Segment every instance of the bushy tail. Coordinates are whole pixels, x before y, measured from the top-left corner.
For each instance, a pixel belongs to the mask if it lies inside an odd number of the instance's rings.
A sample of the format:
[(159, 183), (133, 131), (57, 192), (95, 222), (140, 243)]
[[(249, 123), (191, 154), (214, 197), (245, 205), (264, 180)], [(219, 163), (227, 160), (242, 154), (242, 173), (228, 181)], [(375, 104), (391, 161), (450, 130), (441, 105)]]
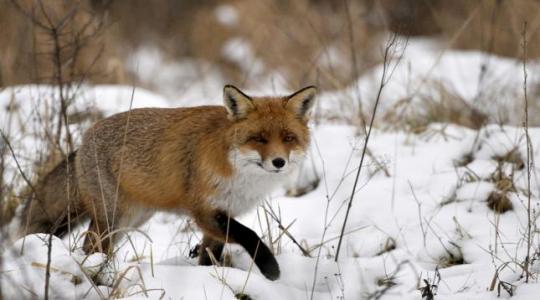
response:
[(61, 237), (67, 233), (71, 226), (81, 221), (84, 217), (78, 188), (76, 171), (75, 167), (76, 151), (71, 153), (53, 169), (41, 178), (29, 193), (22, 209), (20, 220), (19, 236), (34, 233), (50, 233), (55, 235)]

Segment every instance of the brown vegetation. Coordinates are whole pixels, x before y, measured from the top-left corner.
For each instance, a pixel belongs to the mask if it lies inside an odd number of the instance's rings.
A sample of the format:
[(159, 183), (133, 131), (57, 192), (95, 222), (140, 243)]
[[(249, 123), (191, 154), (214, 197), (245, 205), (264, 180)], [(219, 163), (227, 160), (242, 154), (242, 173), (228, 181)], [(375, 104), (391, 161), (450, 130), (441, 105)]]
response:
[[(73, 81), (83, 80), (87, 78), (95, 82), (114, 82), (113, 74), (114, 62), (117, 58), (114, 47), (107, 42), (107, 35), (103, 35), (104, 23), (83, 1), (65, 1), (55, 0), (44, 2), (25, 0), (1, 1), (0, 4), (0, 62), (0, 86), (28, 83), (55, 83), (59, 77)], [(57, 63), (62, 67), (57, 69)], [(92, 73), (87, 72), (92, 69)]]
[[(481, 50), (504, 56), (515, 57), (521, 57), (521, 33), (524, 21), (530, 23), (527, 35), (529, 41), (539, 40), (540, 36), (540, 0), (481, 0), (477, 1), (461, 0), (450, 1), (440, 0), (421, 1), (415, 0), (381, 0), (375, 2), (380, 3), (387, 17), (391, 30), (404, 30), (413, 35), (427, 35), (438, 34), (450, 40), (454, 39), (452, 46), (456, 48)], [(540, 44), (529, 43), (529, 57), (540, 57)]]
[[(64, 57), (72, 57), (74, 51), (78, 51), (76, 59), (64, 63), (64, 67), (78, 77), (84, 77), (93, 82), (120, 83), (131, 81), (124, 60), (140, 46), (151, 45), (161, 50), (168, 59), (194, 58), (204, 60), (218, 66), (228, 81), (249, 84), (249, 80), (272, 74), (285, 78), (292, 89), (309, 82), (316, 82), (323, 88), (335, 89), (346, 85), (365, 70), (379, 62), (381, 36), (386, 28), (408, 35), (438, 35), (447, 39), (452, 47), (467, 49), (479, 49), (501, 55), (520, 57), (520, 31), (524, 20), (529, 22), (528, 39), (533, 42), (540, 34), (540, 2), (520, 0), (501, 1), (489, 0), (427, 1), (405, 0), (322, 1), (318, 0), (283, 1), (272, 0), (182, 1), (165, 0), (150, 2), (142, 0), (125, 1), (105, 0), (52, 0), (43, 2), (26, 0), (7, 0), (0, 3), (0, 62), (3, 67), (0, 71), (0, 86), (37, 82), (50, 82), (53, 74), (50, 56), (52, 46), (49, 34), (23, 15), (33, 13), (38, 21), (46, 24), (49, 18), (56, 24), (68, 17), (69, 22), (59, 30)], [(261, 61), (263, 69), (255, 71), (241, 61), (233, 61), (222, 52), (231, 38), (239, 38), (249, 43), (255, 56)], [(228, 24), (219, 21), (215, 13), (225, 3), (236, 9), (236, 21)], [(529, 57), (540, 57), (540, 43), (530, 43)], [(92, 74), (84, 73), (92, 65)]]
[(513, 209), (513, 206), (506, 193), (502, 192), (495, 191), (489, 194), (487, 201), (487, 206), (492, 210), (498, 213), (504, 213), (508, 211)]
[[(66, 57), (76, 50), (72, 44), (77, 38), (72, 33), (81, 31), (93, 37), (85, 47), (81, 47), (77, 60), (66, 63), (64, 67), (76, 70), (88, 70), (89, 65), (93, 63), (93, 72), (86, 77), (91, 81), (116, 83), (125, 81), (125, 54), (133, 53), (138, 46), (151, 45), (157, 47), (170, 59), (193, 58), (205, 60), (217, 65), (230, 81), (243, 83), (253, 75), (266, 75), (277, 70), (297, 86), (307, 82), (326, 82), (326, 87), (338, 88), (358, 75), (358, 71), (353, 72), (349, 59), (353, 48), (357, 57), (357, 70), (376, 63), (368, 50), (372, 47), (376, 32), (368, 29), (362, 4), (354, 2), (346, 6), (306, 0), (285, 2), (271, 0), (257, 1), (174, 1), (168, 0), (151, 3), (142, 0), (126, 1), (89, 0), (67, 1), (59, 0), (45, 1), (11, 0), (0, 3), (0, 49), (3, 53), (0, 86), (36, 82), (48, 82), (52, 75), (50, 63), (51, 43), (46, 33), (30, 19), (22, 16), (34, 14), (39, 22), (46, 23), (49, 16), (56, 25), (69, 15), (69, 20), (60, 32)], [(239, 61), (232, 61), (223, 54), (224, 45), (232, 38), (240, 38), (249, 42), (255, 55), (266, 67), (263, 74), (249, 74)], [(236, 8), (237, 20), (235, 24), (221, 24), (216, 16), (216, 9), (225, 2)], [(94, 31), (96, 24), (106, 25), (106, 30)], [(347, 30), (349, 24), (352, 29), (352, 39)], [(350, 24), (347, 23), (346, 13), (350, 14)], [(335, 58), (346, 57), (344, 61)]]
[(425, 92), (421, 92), (396, 102), (385, 114), (382, 118), (393, 128), (404, 128), (416, 133), (423, 133), (431, 123), (450, 123), (474, 129), (479, 129), (488, 122), (488, 116), (477, 108), (469, 103), (461, 96), (458, 93), (447, 87), (442, 82), (434, 81), (429, 81), (428, 86), (432, 89)]

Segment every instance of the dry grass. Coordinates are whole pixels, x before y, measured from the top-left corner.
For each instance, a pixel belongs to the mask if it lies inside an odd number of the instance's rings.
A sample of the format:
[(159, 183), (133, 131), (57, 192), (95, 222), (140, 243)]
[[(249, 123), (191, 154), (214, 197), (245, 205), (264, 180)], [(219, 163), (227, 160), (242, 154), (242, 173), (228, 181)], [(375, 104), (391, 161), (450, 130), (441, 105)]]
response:
[[(378, 50), (379, 41), (378, 31), (369, 27), (365, 20), (367, 12), (357, 1), (340, 1), (330, 7), (324, 3), (314, 4), (307, 0), (283, 2), (266, 0), (264, 1), (244, 1), (239, 10), (242, 16), (239, 26), (239, 34), (251, 42), (256, 48), (256, 52), (268, 66), (276, 67), (283, 72), (284, 78), (290, 78), (293, 85), (301, 85), (311, 82), (317, 82), (320, 87), (334, 89), (339, 88), (354, 79), (356, 73), (380, 62)], [(347, 23), (347, 12), (350, 16), (351, 24)], [(353, 60), (351, 51), (354, 51), (355, 59)], [(348, 30), (352, 30), (352, 36)]]
[(396, 249), (397, 247), (397, 245), (395, 239), (391, 237), (388, 237), (385, 242), (384, 245), (381, 245), (381, 250), (375, 255), (377, 256), (384, 255), (382, 254), (388, 253)]
[[(78, 55), (76, 60), (65, 65), (80, 76), (93, 64), (93, 73), (85, 75), (89, 81), (100, 83), (130, 83), (133, 77), (126, 68), (126, 58), (140, 46), (151, 45), (158, 48), (171, 60), (186, 58), (202, 59), (218, 67), (227, 81), (245, 84), (270, 76), (282, 79), (293, 89), (308, 83), (317, 83), (322, 89), (338, 89), (349, 84), (362, 73), (380, 62), (379, 54), (382, 34), (387, 28), (411, 35), (436, 35), (454, 39), (452, 47), (467, 49), (477, 49), (511, 57), (520, 57), (520, 28), (524, 20), (529, 21), (528, 40), (538, 40), (540, 33), (540, 2), (520, 0), (498, 1), (489, 0), (475, 1), (461, 0), (448, 2), (440, 0), (428, 1), (404, 0), (321, 1), (317, 0), (283, 1), (273, 0), (180, 1), (168, 0), (150, 2), (143, 0), (121, 1), (93, 0), (51, 0), (42, 2), (54, 21), (59, 21), (74, 8), (78, 7), (73, 24), (65, 28), (63, 33), (67, 39), (93, 18), (104, 23), (106, 28), (95, 35)], [(46, 82), (52, 75), (51, 58), (37, 53), (49, 53), (51, 45), (38, 27), (22, 16), (12, 3), (17, 3), (28, 11), (41, 11), (35, 0), (7, 0), (0, 3), (0, 62), (3, 67), (0, 71), (0, 86), (4, 86), (33, 82)], [(259, 70), (246, 61), (231, 60), (222, 51), (231, 38), (239, 38), (248, 42), (254, 54), (262, 63), (263, 69)], [(216, 9), (227, 3), (237, 10), (236, 24), (221, 24), (216, 15)], [(540, 44), (530, 42), (529, 57), (540, 57)], [(90, 32), (94, 29), (92, 23), (86, 30)], [(470, 15), (472, 20), (462, 29)], [(99, 59), (95, 59), (96, 53), (101, 53)], [(37, 16), (43, 21), (43, 14)]]
[[(431, 35), (436, 34), (451, 38), (458, 31), (468, 17), (472, 15), (471, 21), (457, 37), (453, 47), (464, 49), (471, 49), (487, 51), (499, 55), (520, 58), (522, 53), (520, 46), (522, 25), (525, 20), (530, 24), (527, 34), (527, 39), (532, 41), (540, 39), (540, 2), (535, 0), (509, 0), (505, 1), (485, 0), (476, 1), (464, 0), (447, 1), (441, 0), (422, 1), (412, 0), (382, 0), (374, 2), (379, 4), (384, 12), (391, 29), (404, 29), (412, 35)], [(532, 42), (529, 46), (529, 57), (540, 57), (540, 44)], [(369, 2), (374, 0), (364, 0)]]
[[(58, 0), (44, 1), (41, 7), (37, 1), (25, 0), (0, 1), (0, 52), (4, 54), (0, 58), (0, 86), (4, 86), (27, 83), (53, 83), (56, 76), (54, 63), (56, 59), (63, 61), (62, 72), (71, 76), (72, 80), (76, 81), (88, 78), (95, 82), (118, 82), (121, 72), (118, 68), (118, 57), (110, 36), (102, 34), (101, 19), (95, 17), (95, 13), (91, 10), (86, 1), (66, 1)], [(59, 46), (62, 50), (58, 58), (54, 57), (54, 44), (51, 40), (49, 31), (38, 24), (45, 24), (48, 28), (50, 24), (58, 25), (56, 34), (59, 38)], [(92, 69), (92, 73), (88, 73), (88, 69)]]
[[(345, 2), (339, 1), (332, 4), (318, 1), (303, 0), (286, 2), (273, 0), (251, 1), (247, 0), (227, 1), (205, 1), (201, 3), (168, 1), (161, 1), (159, 5), (149, 7), (146, 1), (139, 1), (113, 3), (110, 9), (111, 18), (115, 20), (120, 38), (125, 39), (133, 47), (146, 43), (157, 45), (172, 59), (189, 57), (206, 60), (218, 66), (229, 81), (246, 84), (275, 72), (287, 79), (292, 88), (316, 82), (323, 88), (337, 88), (342, 87), (353, 79), (353, 66), (350, 62), (350, 49), (354, 48), (358, 57), (357, 69), (362, 70), (377, 63), (377, 57), (371, 50), (378, 40), (379, 31), (369, 27), (365, 19), (366, 10), (361, 3), (353, 1), (348, 3), (353, 23), (353, 48), (349, 39), (345, 15)], [(232, 60), (222, 52), (232, 37), (247, 41), (251, 45), (253, 54), (262, 62), (263, 70), (259, 70), (247, 60), (240, 61)], [(237, 10), (237, 20), (235, 24), (223, 25), (216, 17), (216, 9), (223, 3), (228, 3)], [(132, 27), (141, 25), (146, 29), (141, 32), (133, 32)], [(340, 57), (348, 58), (343, 61)]]
[(397, 101), (384, 115), (383, 119), (389, 126), (403, 129), (416, 133), (423, 133), (431, 123), (451, 123), (474, 129), (478, 129), (488, 122), (488, 116), (462, 98), (459, 94), (446, 87), (444, 83), (433, 81), (426, 85), (426, 92), (421, 92), (414, 96)]
[(507, 193), (503, 192), (495, 191), (489, 194), (487, 201), (487, 204), (489, 208), (497, 213), (504, 213), (508, 211), (513, 209), (513, 206), (507, 195)]
[[(273, 0), (253, 1), (244, 0), (214, 1), (210, 0), (200, 2), (164, 0), (150, 4), (145, 0), (120, 1), (80, 0), (74, 1), (52, 0), (43, 2), (45, 11), (58, 23), (76, 7), (75, 21), (64, 28), (62, 34), (67, 39), (72, 38), (71, 34), (81, 29), (92, 18), (105, 23), (105, 30), (96, 33), (74, 61), (63, 66), (78, 71), (87, 70), (90, 64), (94, 64), (93, 73), (86, 76), (92, 82), (124, 83), (130, 80), (130, 75), (126, 70), (126, 55), (134, 52), (139, 46), (150, 45), (157, 47), (170, 59), (192, 58), (205, 60), (217, 66), (230, 82), (245, 83), (276, 72), (294, 87), (309, 83), (317, 82), (324, 88), (340, 88), (356, 77), (359, 71), (377, 63), (377, 59), (372, 50), (378, 41), (379, 31), (369, 27), (365, 17), (367, 12), (363, 4), (355, 1), (330, 3), (306, 0), (286, 2)], [(35, 53), (50, 53), (50, 44), (40, 28), (22, 16), (19, 6), (28, 12), (37, 11), (39, 21), (47, 21), (37, 1), (28, 0), (11, 0), (0, 2), (0, 51), (5, 54), (0, 58), (3, 67), (0, 76), (0, 86), (48, 81), (52, 74), (51, 57)], [(254, 72), (246, 62), (230, 60), (222, 51), (231, 38), (239, 38), (248, 41), (256, 57), (260, 59), (264, 68), (262, 72)], [(237, 11), (237, 24), (228, 25), (220, 23), (216, 15), (216, 9), (223, 4), (231, 4)], [(347, 29), (346, 2), (350, 11), (352, 26), (352, 41)], [(357, 62), (356, 67), (350, 63), (351, 49), (354, 49)], [(92, 31), (95, 24), (90, 24), (85, 30)], [(96, 53), (101, 53), (99, 59), (95, 59)]]

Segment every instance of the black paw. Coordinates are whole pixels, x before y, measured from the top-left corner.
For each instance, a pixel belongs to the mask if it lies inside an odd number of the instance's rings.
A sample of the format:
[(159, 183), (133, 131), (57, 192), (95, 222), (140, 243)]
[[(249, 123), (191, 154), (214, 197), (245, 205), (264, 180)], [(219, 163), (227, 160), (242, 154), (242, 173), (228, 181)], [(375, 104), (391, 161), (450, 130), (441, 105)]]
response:
[(270, 251), (265, 245), (261, 243), (262, 247), (260, 247), (255, 260), (256, 264), (259, 268), (262, 274), (268, 279), (273, 281), (278, 279), (280, 275), (280, 271), (278, 263), (274, 256)]
[(260, 269), (262, 274), (268, 279), (273, 281), (279, 279), (280, 275), (280, 271), (279, 266), (276, 260), (275, 260), (272, 256), (273, 260), (266, 262), (261, 266), (259, 266)]

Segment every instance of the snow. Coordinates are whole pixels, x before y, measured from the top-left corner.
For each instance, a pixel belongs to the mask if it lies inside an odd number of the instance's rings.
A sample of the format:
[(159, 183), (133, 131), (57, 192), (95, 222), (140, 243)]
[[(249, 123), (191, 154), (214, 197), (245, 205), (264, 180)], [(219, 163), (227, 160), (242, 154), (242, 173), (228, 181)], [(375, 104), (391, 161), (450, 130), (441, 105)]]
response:
[[(391, 78), (382, 93), (380, 107), (379, 116), (383, 116), (385, 112), (392, 108), (401, 101), (408, 100), (421, 106), (421, 99), (426, 97), (437, 101), (441, 100), (440, 86), (486, 114), (492, 116), (494, 122), (500, 120), (516, 125), (521, 125), (523, 113), (522, 103), (516, 105), (515, 100), (523, 98), (523, 67), (521, 61), (473, 51), (449, 50), (433, 40), (415, 39), (406, 44), (402, 42), (397, 46), (397, 56), (404, 50), (399, 64), (394, 68), (395, 60), (392, 64)], [(379, 65), (359, 78), (356, 83), (345, 89), (327, 92), (322, 95), (326, 101), (320, 103), (323, 113), (332, 116), (336, 115), (336, 108), (345, 107), (338, 111), (342, 118), (350, 119), (359, 113), (354, 100), (359, 95), (365, 111), (373, 105), (383, 71), (383, 66)], [(540, 64), (536, 61), (530, 60), (527, 66), (529, 92), (540, 83)]]
[(255, 53), (248, 41), (240, 37), (236, 37), (227, 41), (223, 47), (222, 51), (224, 56), (232, 62), (238, 64), (243, 70), (246, 74), (252, 75), (256, 75), (262, 72), (264, 68), (264, 65), (262, 61), (256, 57)]
[[(17, 241), (4, 254), (3, 272), (2, 277), (3, 296), (7, 299), (23, 299), (36, 297), (43, 298), (47, 257), (47, 244), (49, 236), (44, 234), (30, 235)], [(71, 252), (60, 239), (53, 237), (52, 241), (50, 289), (49, 296), (53, 299), (76, 299), (86, 297), (90, 299), (99, 297), (99, 293), (107, 296), (109, 288), (104, 286), (93, 289), (87, 273), (83, 272), (83, 266), (87, 271), (93, 267), (88, 267), (90, 263), (97, 265), (102, 263), (96, 254), (81, 265), (81, 262), (85, 259), (85, 255), (79, 250)]]
[(127, 69), (134, 74), (138, 81), (145, 83), (145, 87), (155, 90), (157, 90), (177, 106), (188, 106), (202, 99), (219, 99), (220, 97), (223, 84), (223, 78), (213, 65), (207, 62), (187, 59), (179, 60), (174, 60), (169, 58), (159, 49), (153, 46), (144, 46), (129, 55), (127, 59)]
[(237, 10), (231, 5), (223, 4), (216, 7), (214, 12), (215, 16), (219, 23), (220, 23), (229, 27), (231, 27), (235, 26), (238, 22), (238, 14)]
[[(98, 299), (103, 295), (126, 299), (233, 299), (239, 292), (255, 299), (369, 299), (378, 295), (383, 299), (420, 299), (426, 281), (436, 285), (436, 299), (498, 299), (498, 287), (504, 300), (510, 297), (503, 285), (511, 290), (515, 299), (532, 300), (540, 293), (540, 286), (537, 281), (540, 265), (537, 260), (533, 262), (531, 283), (526, 284), (519, 264), (523, 263), (526, 253), (527, 207), (527, 170), (515, 162), (499, 160), (511, 151), (526, 163), (527, 154), (523, 127), (488, 125), (477, 131), (450, 124), (431, 124), (423, 134), (374, 129), (369, 146), (374, 155), (366, 157), (346, 228), (339, 260), (334, 262), (339, 235), (361, 155), (364, 138), (353, 125), (332, 122), (311, 125), (313, 140), (305, 169), (315, 169), (321, 181), (314, 191), (296, 198), (286, 196), (284, 190), (277, 190), (263, 205), (274, 212), (288, 232), (312, 256), (307, 258), (270, 217), (268, 228), (263, 207), (239, 218), (240, 222), (256, 231), (274, 251), (281, 269), (281, 277), (273, 282), (263, 277), (241, 246), (230, 245), (225, 248), (233, 267), (197, 266), (197, 258), (189, 258), (189, 251), (201, 240), (201, 235), (187, 217), (166, 213), (158, 213), (137, 231), (129, 231), (130, 240), (121, 241), (113, 261), (106, 262), (104, 256), (97, 254), (87, 257), (81, 251), (77, 235), (61, 240), (53, 238), (51, 273), (51, 298)], [(404, 60), (396, 71), (384, 94), (382, 110), (388, 109), (396, 100), (411, 94), (407, 84), (418, 87), (422, 77), (440, 80), (453, 87), (465, 98), (471, 100), (482, 90), (477, 71), (486, 56), (473, 52), (449, 51), (437, 58), (437, 48), (424, 40), (409, 44)], [(48, 235), (31, 235), (17, 241), (1, 241), (3, 264), (0, 278), (4, 299), (19, 299), (43, 296)], [(17, 120), (12, 120), (3, 108), (0, 112), (2, 130), (9, 132), (17, 154), (28, 158), (23, 166), (28, 173), (32, 170), (31, 158), (40, 142), (34, 138), (43, 128), (33, 126), (38, 109), (43, 115), (56, 115), (57, 109), (52, 102), (57, 91), (47, 86), (21, 86), (4, 89), (0, 94), (2, 108), (13, 96), (20, 106)], [(129, 86), (98, 86), (84, 86), (74, 109), (86, 110), (97, 106), (105, 116), (129, 109), (133, 88)], [(207, 90), (198, 85), (189, 93), (173, 98), (136, 87), (132, 107), (195, 105), (220, 103), (221, 83), (216, 78)], [(491, 56), (489, 62), (490, 78), (505, 82), (501, 99), (511, 90), (517, 93), (520, 82), (518, 62)], [(513, 208), (501, 215), (488, 207), (487, 199), (491, 193), (501, 188), (497, 178), (513, 178), (514, 188), (506, 192)], [(324, 112), (335, 111), (344, 104), (335, 102), (354, 95), (354, 86), (343, 90), (323, 93), (318, 100)], [(373, 99), (375, 82), (381, 71), (377, 68), (357, 81), (363, 98), (368, 103)], [(533, 166), (531, 182), (531, 203), (536, 212), (540, 207), (539, 168)], [(534, 160), (540, 160), (540, 128), (529, 128)], [(238, 59), (232, 48), (250, 49), (241, 41), (233, 40), (229, 46), (231, 59)], [(17, 178), (16, 168), (10, 159), (6, 177)], [(93, 285), (90, 279), (100, 267), (106, 270)], [(271, 90), (267, 85), (252, 89), (259, 94)], [(141, 62), (139, 72), (152, 68)], [(540, 246), (535, 238), (532, 251)], [(381, 164), (387, 170), (389, 177), (380, 168)], [(496, 275), (494, 290), (489, 290)]]

